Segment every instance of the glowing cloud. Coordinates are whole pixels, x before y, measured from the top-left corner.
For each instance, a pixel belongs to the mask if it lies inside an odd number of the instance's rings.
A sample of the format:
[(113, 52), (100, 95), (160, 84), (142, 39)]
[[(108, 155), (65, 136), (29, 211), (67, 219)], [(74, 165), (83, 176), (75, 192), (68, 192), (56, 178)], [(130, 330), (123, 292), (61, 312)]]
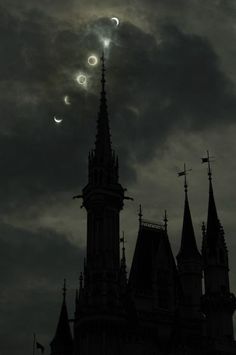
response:
[(111, 39), (107, 38), (102, 38), (102, 41), (104, 48), (109, 48), (111, 41)]

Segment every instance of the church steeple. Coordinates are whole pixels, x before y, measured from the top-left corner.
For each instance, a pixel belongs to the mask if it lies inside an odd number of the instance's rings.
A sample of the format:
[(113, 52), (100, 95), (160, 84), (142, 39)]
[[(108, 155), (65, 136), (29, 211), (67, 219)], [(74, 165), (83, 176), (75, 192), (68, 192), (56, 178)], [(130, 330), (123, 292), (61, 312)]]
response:
[(111, 144), (111, 138), (110, 133), (109, 120), (107, 106), (106, 90), (105, 86), (106, 82), (105, 75), (106, 68), (105, 70), (105, 62), (104, 53), (103, 53), (101, 58), (102, 70), (101, 87), (100, 108), (97, 121), (97, 132), (95, 146), (95, 156), (99, 159), (107, 159), (111, 158), (112, 151)]
[(51, 355), (72, 355), (73, 351), (73, 343), (71, 331), (69, 323), (68, 314), (66, 303), (66, 280), (64, 280), (63, 293), (63, 300), (61, 308), (61, 310), (57, 327), (55, 335), (50, 345), (51, 347)]
[(89, 155), (89, 183), (94, 185), (107, 186), (111, 184), (118, 183), (118, 172), (119, 166), (117, 157), (112, 149), (110, 129), (108, 112), (107, 105), (106, 90), (105, 85), (106, 83), (105, 74), (106, 71), (104, 53), (101, 58), (101, 87), (100, 106), (97, 121), (97, 130), (95, 142), (95, 148)]
[(124, 188), (119, 184), (118, 163), (118, 159), (112, 149), (106, 96), (105, 79), (105, 60), (103, 54), (101, 60), (101, 93), (99, 110), (97, 122), (97, 129), (95, 143), (95, 148), (89, 155), (89, 179), (88, 183), (83, 190), (83, 204), (87, 211), (88, 220), (87, 223), (87, 261), (84, 286), (84, 292), (88, 295), (87, 301), (92, 304), (104, 307), (108, 304), (118, 303), (118, 292), (119, 286), (118, 282), (120, 270), (120, 242), (119, 219), (119, 213), (123, 207), (124, 195)]

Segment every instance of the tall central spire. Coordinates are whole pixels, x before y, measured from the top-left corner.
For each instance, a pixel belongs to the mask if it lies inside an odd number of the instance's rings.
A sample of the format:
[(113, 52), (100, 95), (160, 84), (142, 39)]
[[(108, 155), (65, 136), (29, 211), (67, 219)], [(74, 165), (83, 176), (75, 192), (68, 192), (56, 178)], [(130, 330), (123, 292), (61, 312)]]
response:
[(105, 307), (109, 304), (118, 304), (119, 286), (118, 282), (120, 271), (120, 235), (119, 214), (123, 207), (124, 195), (124, 190), (119, 181), (118, 169), (119, 171), (118, 159), (112, 149), (105, 86), (105, 60), (103, 54), (101, 58), (101, 91), (99, 111), (97, 121), (97, 130), (95, 142), (95, 147), (89, 155), (89, 176), (88, 183), (83, 190), (83, 205), (87, 211), (87, 252), (86, 265), (84, 275), (84, 292), (86, 300), (91, 306), (98, 307), (98, 305)]
[(101, 91), (100, 104), (98, 116), (97, 121), (97, 130), (95, 144), (95, 148), (89, 155), (89, 182), (97, 186), (103, 187), (118, 183), (118, 158), (116, 157), (111, 145), (111, 139), (107, 106), (106, 92), (105, 85), (106, 82), (105, 77), (105, 64), (104, 53), (101, 58)]
[(109, 124), (109, 120), (107, 106), (106, 90), (105, 86), (106, 82), (105, 77), (106, 68), (105, 70), (105, 61), (104, 54), (103, 52), (101, 59), (101, 68), (102, 72), (101, 85), (102, 86), (101, 91), (100, 104), (100, 108), (97, 121), (97, 132), (95, 146), (95, 156), (100, 159), (104, 159), (107, 160), (107, 158), (111, 157), (112, 152), (111, 143), (110, 129)]

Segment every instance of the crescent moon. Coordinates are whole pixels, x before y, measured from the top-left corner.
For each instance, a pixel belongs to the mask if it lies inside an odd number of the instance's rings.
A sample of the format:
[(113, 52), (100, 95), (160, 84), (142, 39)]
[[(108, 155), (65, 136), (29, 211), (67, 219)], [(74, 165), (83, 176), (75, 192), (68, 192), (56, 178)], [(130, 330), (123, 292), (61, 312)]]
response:
[(120, 20), (116, 17), (112, 17), (111, 19), (114, 23), (115, 22), (117, 28), (120, 24)]
[(54, 117), (54, 121), (55, 123), (60, 124), (63, 120), (62, 119), (58, 119), (55, 115)]
[(70, 99), (68, 95), (67, 94), (64, 98), (64, 103), (67, 105), (71, 105)]

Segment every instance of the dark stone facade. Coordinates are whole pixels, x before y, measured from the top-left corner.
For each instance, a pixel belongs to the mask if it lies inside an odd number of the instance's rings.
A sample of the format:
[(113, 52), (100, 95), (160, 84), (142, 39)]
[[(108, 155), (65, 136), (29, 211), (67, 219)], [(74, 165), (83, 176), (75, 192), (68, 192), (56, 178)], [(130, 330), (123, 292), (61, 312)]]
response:
[[(89, 167), (88, 182), (80, 196), (87, 211), (87, 252), (83, 272), (80, 279), (80, 288), (76, 295), (76, 303), (73, 338), (71, 334), (64, 296), (59, 322), (56, 333), (51, 345), (51, 355), (163, 355), (236, 354), (236, 344), (234, 340), (232, 315), (236, 307), (235, 297), (230, 291), (228, 271), (228, 256), (223, 229), (219, 221), (214, 199), (211, 172), (209, 164), (209, 204), (207, 226), (202, 228), (203, 240), (201, 254), (197, 248), (189, 205), (186, 178), (185, 182), (185, 204), (181, 245), (176, 264), (169, 241), (167, 230), (167, 218), (162, 226), (143, 220), (140, 212), (138, 237), (129, 278), (127, 280), (124, 239), (120, 237), (119, 222), (119, 214), (122, 209), (126, 191), (119, 183), (119, 171), (118, 158), (112, 149), (106, 100), (105, 85), (105, 68), (103, 59), (101, 103), (97, 123), (96, 147), (89, 155)], [(122, 254), (120, 258), (120, 242), (123, 242)], [(204, 282), (204, 295), (202, 289), (202, 278)]]

